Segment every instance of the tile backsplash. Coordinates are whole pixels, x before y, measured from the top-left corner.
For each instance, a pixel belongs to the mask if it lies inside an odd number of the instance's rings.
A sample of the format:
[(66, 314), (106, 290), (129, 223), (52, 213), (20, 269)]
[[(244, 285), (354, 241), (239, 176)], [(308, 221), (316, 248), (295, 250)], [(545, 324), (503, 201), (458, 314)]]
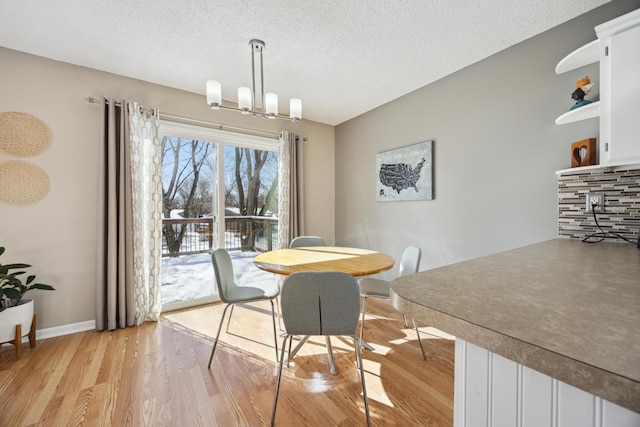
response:
[[(603, 213), (596, 213), (597, 222), (605, 232), (614, 232), (634, 242), (638, 239), (640, 224), (640, 169), (624, 169), (612, 171), (604, 169), (594, 169), (581, 172), (572, 171), (564, 173), (558, 177), (558, 202), (559, 226), (558, 233), (559, 237), (582, 238), (591, 233), (600, 232), (591, 212), (586, 213), (586, 193), (592, 193), (604, 194), (605, 201)], [(613, 235), (607, 234), (606, 241), (623, 241)]]

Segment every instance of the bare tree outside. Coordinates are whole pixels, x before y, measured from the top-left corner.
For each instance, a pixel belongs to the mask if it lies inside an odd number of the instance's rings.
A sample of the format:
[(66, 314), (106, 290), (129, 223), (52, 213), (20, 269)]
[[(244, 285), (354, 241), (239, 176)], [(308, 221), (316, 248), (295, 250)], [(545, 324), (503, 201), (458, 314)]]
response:
[[(171, 218), (178, 215), (184, 218), (196, 218), (212, 214), (212, 178), (211, 155), (212, 146), (209, 142), (173, 137), (162, 136), (163, 168), (163, 214), (165, 218)], [(174, 227), (170, 225), (164, 225), (163, 230), (169, 253), (178, 253), (186, 231), (188, 227)]]
[[(230, 163), (233, 158), (233, 182), (229, 179), (231, 175), (226, 175), (229, 183), (225, 188), (230, 188), (227, 206), (236, 208), (240, 216), (274, 216), (277, 211), (277, 152), (238, 147), (233, 147), (233, 153), (228, 146), (224, 156)], [(257, 236), (264, 231), (262, 227), (264, 222), (256, 222), (251, 228), (251, 232), (243, 232), (241, 238), (243, 247), (254, 247)]]
[(277, 208), (277, 153), (273, 152), (246, 148), (234, 147), (234, 179), (235, 183), (232, 195), (237, 197), (236, 204), (231, 206), (237, 207), (241, 216), (270, 216)]
[[(176, 137), (162, 136), (163, 162), (163, 218), (198, 218), (214, 216), (212, 199), (214, 192), (212, 186), (215, 181), (213, 175), (212, 154), (213, 146), (210, 142)], [(277, 152), (247, 148), (224, 146), (225, 188), (224, 201), (227, 212), (243, 217), (266, 216), (274, 216), (277, 211)], [(187, 228), (179, 225), (164, 225), (163, 232), (169, 254), (179, 254)], [(258, 221), (249, 227), (249, 231), (241, 233), (242, 247), (254, 247), (257, 232), (261, 231), (262, 223)]]

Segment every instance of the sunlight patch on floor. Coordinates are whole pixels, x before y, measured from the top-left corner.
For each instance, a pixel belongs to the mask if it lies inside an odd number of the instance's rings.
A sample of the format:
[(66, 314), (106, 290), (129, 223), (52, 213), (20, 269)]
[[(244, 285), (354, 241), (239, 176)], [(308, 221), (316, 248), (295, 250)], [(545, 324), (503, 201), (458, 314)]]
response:
[(381, 370), (381, 363), (366, 359), (363, 359), (363, 361), (365, 372), (376, 376), (380, 376)]
[[(415, 337), (415, 333), (414, 332), (414, 337), (405, 337), (394, 340), (389, 341), (389, 343), (395, 345), (395, 346), (399, 346), (411, 341), (412, 341), (418, 338)], [(376, 345), (376, 350), (378, 349), (378, 345)]]
[[(392, 351), (391, 347), (382, 344), (376, 341), (375, 345), (370, 343), (369, 344), (373, 346), (375, 350), (374, 351), (375, 353), (383, 355), (387, 355), (390, 351)], [(362, 353), (364, 358), (366, 355), (370, 350), (368, 350), (363, 347)], [(399, 341), (402, 343), (406, 342), (406, 339), (403, 338), (395, 341)], [(393, 341), (388, 342), (392, 344), (393, 344)]]
[(368, 396), (369, 401), (375, 401), (389, 407), (394, 407), (393, 403), (385, 392), (381, 394), (373, 392), (373, 390), (384, 390), (384, 386), (380, 377), (376, 375), (371, 375), (367, 373), (365, 375), (365, 381), (367, 386)]

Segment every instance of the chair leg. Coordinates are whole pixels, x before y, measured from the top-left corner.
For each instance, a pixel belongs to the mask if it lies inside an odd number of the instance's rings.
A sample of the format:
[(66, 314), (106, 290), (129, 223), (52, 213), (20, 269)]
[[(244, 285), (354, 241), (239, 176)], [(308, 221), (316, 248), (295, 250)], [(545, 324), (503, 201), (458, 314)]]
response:
[(367, 424), (368, 427), (371, 425), (370, 418), (368, 400), (366, 387), (365, 376), (363, 366), (361, 346), (361, 342), (359, 338), (353, 337), (356, 342), (356, 353), (360, 370), (361, 379), (365, 409)]
[(360, 340), (362, 343), (363, 339), (363, 335), (365, 323), (365, 317), (367, 296), (363, 297), (362, 308), (362, 316), (360, 328)]
[(362, 316), (360, 328), (360, 334), (361, 346), (365, 349), (370, 351), (374, 351), (375, 349), (372, 345), (363, 340), (363, 336), (365, 320), (366, 306), (366, 301), (367, 297), (363, 297), (362, 310)]
[(403, 319), (405, 327), (408, 327), (408, 325), (405, 313), (403, 313)]
[(337, 367), (334, 359), (331, 341), (329, 336), (327, 334), (326, 339), (326, 345), (328, 357), (328, 360), (330, 368), (330, 373), (333, 375), (337, 375), (338, 371), (337, 372)]
[(356, 352), (357, 341), (354, 337), (353, 339), (354, 351), (354, 353), (357, 359), (357, 350)]
[(230, 333), (229, 332), (230, 323), (234, 308), (234, 305), (232, 305), (228, 320), (227, 322), (226, 333)]
[(227, 310), (230, 306), (233, 307), (231, 304), (227, 304), (224, 310), (223, 311), (222, 317), (221, 317), (215, 340), (213, 346), (208, 365), (208, 368), (210, 368), (219, 339), (219, 337), (224, 320)]
[(284, 328), (282, 322), (282, 313), (280, 297), (279, 294), (277, 298), (276, 296), (277, 301), (278, 317), (278, 325), (281, 331), (284, 331)]
[[(287, 367), (289, 366), (288, 361), (292, 359), (306, 342), (307, 342), (310, 337), (308, 334), (307, 336), (305, 336), (301, 337), (299, 342), (294, 349), (289, 351), (289, 357), (287, 361)], [(285, 333), (285, 335), (289, 335), (287, 334)]]
[(426, 360), (428, 360), (427, 359), (423, 345), (420, 335), (419, 330), (416, 323), (415, 319), (412, 318), (413, 325), (417, 335), (418, 340), (422, 353), (423, 359)]
[(273, 299), (270, 300), (271, 305), (272, 317), (273, 324), (274, 340), (275, 349), (276, 357), (276, 362), (278, 362), (278, 356), (277, 335), (277, 330), (275, 316), (275, 311)]
[(285, 335), (282, 346), (281, 351), (279, 363), (277, 379), (273, 405), (270, 426), (274, 426), (275, 417), (280, 386), (283, 366), (287, 338), (291, 336)]

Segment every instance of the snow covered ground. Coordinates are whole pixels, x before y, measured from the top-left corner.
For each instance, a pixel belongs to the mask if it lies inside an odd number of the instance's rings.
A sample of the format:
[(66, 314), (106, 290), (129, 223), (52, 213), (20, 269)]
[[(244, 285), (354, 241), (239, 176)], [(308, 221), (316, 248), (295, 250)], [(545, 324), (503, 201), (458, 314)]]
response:
[[(174, 257), (162, 257), (162, 305), (204, 297), (217, 294), (211, 257), (208, 253)], [(277, 280), (275, 275), (259, 269), (254, 265), (253, 260), (259, 253), (246, 251), (230, 251), (237, 283), (240, 285), (254, 281)]]

